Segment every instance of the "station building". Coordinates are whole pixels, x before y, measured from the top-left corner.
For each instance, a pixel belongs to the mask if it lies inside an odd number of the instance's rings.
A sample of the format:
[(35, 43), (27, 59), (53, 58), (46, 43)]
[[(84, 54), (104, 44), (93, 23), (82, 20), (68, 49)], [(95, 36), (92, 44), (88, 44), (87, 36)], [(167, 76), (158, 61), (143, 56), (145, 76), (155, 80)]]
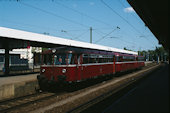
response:
[[(28, 69), (32, 69), (34, 64), (39, 65), (40, 65), (40, 53), (42, 52), (42, 48), (40, 47), (27, 47), (29, 48), (19, 49), (13, 49), (13, 50), (9, 52), (9, 63), (10, 67), (13, 67), (16, 66), (14, 67), (18, 66), (16, 67), (22, 66), (22, 67), (27, 65)], [(4, 49), (0, 49), (0, 71), (3, 71), (5, 62), (5, 51)]]

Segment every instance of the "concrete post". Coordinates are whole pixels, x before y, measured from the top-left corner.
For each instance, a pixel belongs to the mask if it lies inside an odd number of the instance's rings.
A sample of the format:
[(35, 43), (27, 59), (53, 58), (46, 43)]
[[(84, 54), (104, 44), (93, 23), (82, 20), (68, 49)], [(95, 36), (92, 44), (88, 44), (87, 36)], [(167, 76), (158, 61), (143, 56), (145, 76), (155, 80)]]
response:
[(157, 63), (159, 63), (159, 54), (157, 57)]
[(92, 43), (92, 27), (90, 27), (90, 43)]
[(8, 44), (5, 48), (5, 73), (3, 74), (8, 75), (9, 75), (9, 49)]

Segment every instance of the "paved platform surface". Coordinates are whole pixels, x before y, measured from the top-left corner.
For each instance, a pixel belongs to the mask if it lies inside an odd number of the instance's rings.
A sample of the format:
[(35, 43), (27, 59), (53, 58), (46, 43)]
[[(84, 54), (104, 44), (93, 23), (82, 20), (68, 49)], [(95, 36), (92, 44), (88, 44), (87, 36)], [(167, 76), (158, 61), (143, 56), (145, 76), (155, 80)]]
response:
[(35, 80), (38, 78), (36, 78), (38, 74), (37, 73), (35, 74), (29, 74), (25, 75), (13, 76), (4, 77), (0, 77), (0, 86), (7, 84), (14, 84), (15, 83), (27, 81)]
[(36, 92), (36, 88), (40, 87), (38, 86), (37, 77), (38, 73), (35, 74), (29, 74), (16, 76), (0, 77), (0, 100), (2, 100), (8, 98), (12, 98), (26, 95), (31, 94)]
[(149, 112), (169, 112), (169, 64), (163, 66), (162, 67), (154, 72), (146, 78), (136, 86), (127, 93), (117, 100), (113, 102), (111, 97), (91, 107), (87, 110), (83, 111), (83, 113), (87, 112), (90, 113), (105, 113), (124, 112)]

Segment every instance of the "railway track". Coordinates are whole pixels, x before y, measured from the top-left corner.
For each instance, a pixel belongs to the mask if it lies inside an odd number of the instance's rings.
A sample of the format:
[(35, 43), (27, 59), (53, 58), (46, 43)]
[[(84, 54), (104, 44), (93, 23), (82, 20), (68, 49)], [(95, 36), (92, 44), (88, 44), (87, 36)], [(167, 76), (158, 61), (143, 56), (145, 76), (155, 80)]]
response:
[(41, 92), (43, 93), (38, 93), (25, 96), (12, 99), (1, 101), (0, 102), (0, 113), (4, 113), (9, 112), (16, 109), (32, 104), (33, 104), (40, 101), (46, 100), (50, 98), (52, 98), (60, 94), (53, 93)]
[[(95, 98), (89, 101), (74, 108), (66, 112), (69, 113), (87, 113), (85, 112), (91, 113), (91, 111), (87, 108), (89, 108), (94, 105), (110, 97), (113, 98), (111, 99), (115, 101), (117, 100), (127, 93), (134, 89), (137, 85), (138, 84), (147, 77), (146, 75), (150, 74), (154, 71), (148, 71), (150, 72), (145, 72), (145, 76), (139, 76), (129, 80), (130, 81), (127, 81), (120, 85), (118, 88), (111, 90), (110, 91), (103, 94), (102, 95)], [(150, 67), (148, 66), (146, 67), (144, 68), (146, 69), (148, 67)], [(157, 66), (156, 70), (158, 68)]]
[(72, 109), (66, 112), (69, 113), (78, 113), (82, 112), (84, 113), (84, 109), (85, 110), (94, 105), (98, 103), (111, 96), (115, 98), (113, 99), (116, 100), (121, 97), (124, 93), (128, 92), (131, 88), (135, 86), (136, 82), (136, 78), (134, 81), (129, 81), (125, 83), (120, 86), (118, 87), (120, 88), (115, 89), (105, 93), (104, 94), (89, 101), (83, 104)]

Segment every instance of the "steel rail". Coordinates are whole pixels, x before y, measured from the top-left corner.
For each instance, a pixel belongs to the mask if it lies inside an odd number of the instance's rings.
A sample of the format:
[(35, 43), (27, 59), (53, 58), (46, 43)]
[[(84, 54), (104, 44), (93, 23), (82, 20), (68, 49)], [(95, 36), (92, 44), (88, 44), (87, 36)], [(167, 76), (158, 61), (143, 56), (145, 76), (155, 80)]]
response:
[(115, 89), (111, 90), (110, 91), (103, 94), (89, 101), (74, 108), (66, 112), (69, 113), (78, 113), (83, 111), (84, 110), (85, 110), (94, 105), (111, 96), (113, 96), (115, 101), (118, 99), (130, 90), (140, 82), (146, 78), (147, 77), (149, 76), (145, 76), (151, 74), (153, 71), (154, 70), (158, 69), (160, 66), (155, 67), (157, 68), (152, 69), (141, 74), (142, 73), (138, 74), (140, 75), (127, 81), (119, 86)]
[(0, 102), (0, 113), (5, 113), (10, 111), (13, 110), (29, 105), (33, 103), (34, 103), (45, 100), (52, 98), (56, 96), (58, 96), (58, 94), (53, 93), (49, 93), (45, 92), (43, 93), (38, 93), (25, 96), (16, 98), (9, 100), (5, 100)]

